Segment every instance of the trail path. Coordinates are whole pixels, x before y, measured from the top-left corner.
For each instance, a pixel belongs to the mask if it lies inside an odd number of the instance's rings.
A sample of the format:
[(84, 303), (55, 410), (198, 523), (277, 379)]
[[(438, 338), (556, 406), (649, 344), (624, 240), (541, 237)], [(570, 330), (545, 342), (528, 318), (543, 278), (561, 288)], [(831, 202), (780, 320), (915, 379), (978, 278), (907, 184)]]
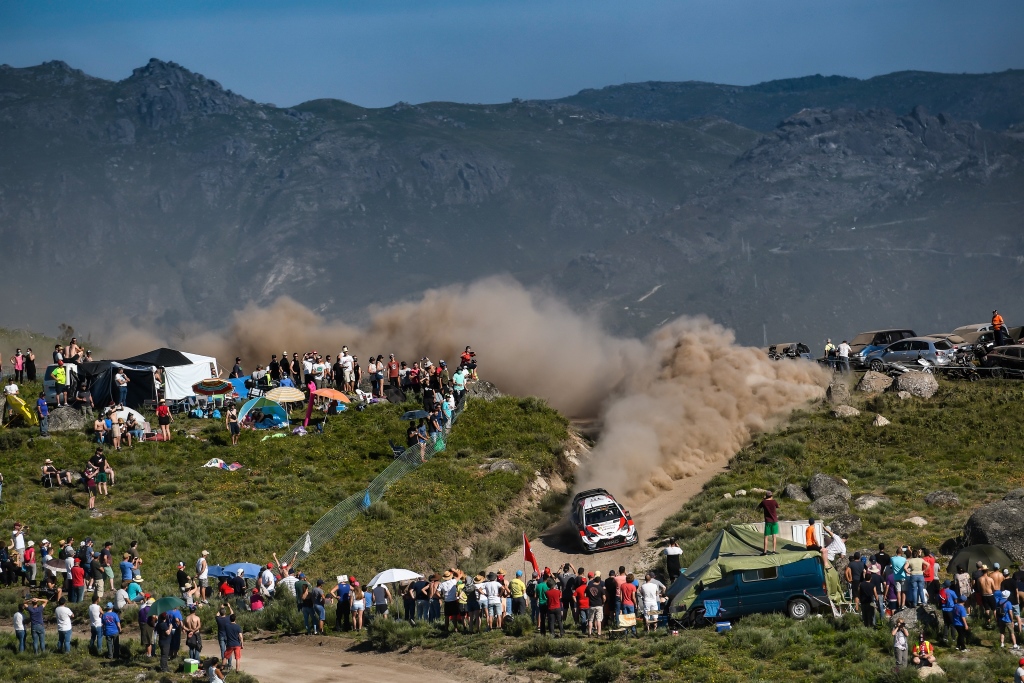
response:
[(479, 683), (495, 681), (501, 683), (529, 683), (537, 679), (512, 675), (482, 664), (450, 654), (428, 650), (418, 650), (412, 653), (382, 654), (354, 652), (348, 649), (352, 641), (342, 638), (297, 636), (274, 641), (260, 640), (245, 643), (241, 670), (258, 678), (263, 683), (274, 681), (301, 681), (305, 683), (333, 683), (349, 681), (364, 683)]
[[(664, 491), (642, 504), (629, 509), (639, 534), (640, 541), (634, 546), (591, 554), (581, 552), (578, 534), (566, 517), (540, 534), (536, 539), (530, 539), (531, 547), (541, 568), (547, 566), (553, 569), (568, 562), (578, 568), (582, 566), (589, 570), (600, 570), (605, 577), (609, 569), (625, 566), (628, 572), (653, 565), (659, 552), (657, 530), (664, 520), (676, 512), (692, 497), (701, 491), (705, 483), (717, 474), (726, 469), (726, 463), (717, 465), (708, 465), (693, 476), (675, 482), (672, 489)], [(524, 565), (521, 547), (504, 559), (491, 565), (490, 570), (503, 569), (513, 573), (518, 569), (533, 571)], [(610, 483), (605, 486), (614, 496), (616, 492), (614, 485)]]

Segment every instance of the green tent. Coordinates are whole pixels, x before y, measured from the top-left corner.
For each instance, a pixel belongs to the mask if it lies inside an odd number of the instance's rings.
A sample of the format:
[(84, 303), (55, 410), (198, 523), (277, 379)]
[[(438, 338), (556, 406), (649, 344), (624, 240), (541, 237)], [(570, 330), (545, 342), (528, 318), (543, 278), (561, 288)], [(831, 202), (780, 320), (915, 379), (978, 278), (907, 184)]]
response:
[[(727, 573), (787, 565), (804, 559), (822, 556), (820, 551), (808, 550), (804, 545), (779, 538), (777, 554), (762, 555), (763, 543), (763, 529), (757, 524), (737, 524), (726, 527), (705, 550), (667, 590), (670, 601), (669, 613), (674, 615), (687, 611), (695, 600), (699, 585), (713, 583)], [(838, 573), (830, 564), (826, 568), (826, 581), (829, 597), (835, 602), (840, 602), (842, 598)]]

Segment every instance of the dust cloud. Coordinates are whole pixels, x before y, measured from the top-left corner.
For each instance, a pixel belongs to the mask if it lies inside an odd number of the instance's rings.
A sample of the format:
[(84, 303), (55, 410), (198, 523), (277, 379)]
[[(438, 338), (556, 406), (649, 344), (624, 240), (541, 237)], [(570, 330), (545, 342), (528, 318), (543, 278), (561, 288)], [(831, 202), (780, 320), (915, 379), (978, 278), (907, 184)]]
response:
[[(707, 466), (725, 462), (755, 434), (769, 428), (811, 399), (821, 396), (828, 379), (815, 365), (803, 362), (775, 362), (755, 349), (735, 345), (733, 333), (705, 318), (682, 318), (664, 326), (645, 339), (618, 337), (605, 332), (597, 319), (578, 312), (556, 298), (527, 289), (510, 278), (490, 278), (470, 284), (427, 291), (421, 299), (370, 309), (369, 322), (361, 327), (327, 319), (292, 299), (282, 297), (264, 308), (251, 304), (234, 314), (225, 330), (182, 334), (171, 345), (182, 350), (213, 355), (228, 369), (238, 355), (246, 372), (268, 362), (272, 353), (314, 351), (335, 356), (346, 344), (364, 366), (371, 355), (395, 353), (397, 358), (411, 361), (425, 356), (455, 364), (466, 344), (477, 352), (481, 376), (509, 394), (542, 396), (554, 407), (570, 417), (602, 417), (603, 432), (579, 484), (608, 486), (627, 498), (642, 499)], [(119, 350), (121, 357), (163, 345), (155, 335), (130, 329), (114, 336), (106, 348)]]

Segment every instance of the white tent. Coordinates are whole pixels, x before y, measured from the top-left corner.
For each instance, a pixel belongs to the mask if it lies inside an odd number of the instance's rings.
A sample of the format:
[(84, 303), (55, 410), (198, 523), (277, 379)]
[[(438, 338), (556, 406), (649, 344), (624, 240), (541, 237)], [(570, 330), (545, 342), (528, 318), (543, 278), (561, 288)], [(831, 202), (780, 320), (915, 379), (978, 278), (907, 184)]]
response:
[(202, 380), (218, 376), (217, 360), (213, 357), (185, 352), (180, 352), (193, 363), (182, 366), (168, 367), (164, 369), (164, 397), (169, 400), (178, 400), (194, 396), (192, 386)]
[(127, 421), (129, 414), (134, 415), (137, 423), (142, 427), (145, 432), (151, 432), (150, 424), (145, 419), (143, 415), (137, 411), (127, 407), (122, 406), (121, 408), (115, 411), (112, 420), (123, 419)]

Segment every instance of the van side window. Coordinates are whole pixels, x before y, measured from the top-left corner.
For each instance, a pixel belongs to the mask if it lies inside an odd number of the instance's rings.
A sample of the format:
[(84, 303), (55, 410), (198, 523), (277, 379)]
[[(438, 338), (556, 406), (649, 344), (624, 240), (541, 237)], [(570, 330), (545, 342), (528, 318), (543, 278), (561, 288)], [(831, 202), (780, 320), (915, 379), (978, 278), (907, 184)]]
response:
[(788, 577), (812, 575), (816, 574), (819, 570), (820, 566), (820, 561), (816, 559), (809, 561), (805, 560), (789, 564), (783, 567), (783, 574)]
[(778, 576), (778, 567), (769, 567), (760, 569), (746, 571), (742, 572), (742, 580), (745, 582), (752, 582), (776, 579)]

